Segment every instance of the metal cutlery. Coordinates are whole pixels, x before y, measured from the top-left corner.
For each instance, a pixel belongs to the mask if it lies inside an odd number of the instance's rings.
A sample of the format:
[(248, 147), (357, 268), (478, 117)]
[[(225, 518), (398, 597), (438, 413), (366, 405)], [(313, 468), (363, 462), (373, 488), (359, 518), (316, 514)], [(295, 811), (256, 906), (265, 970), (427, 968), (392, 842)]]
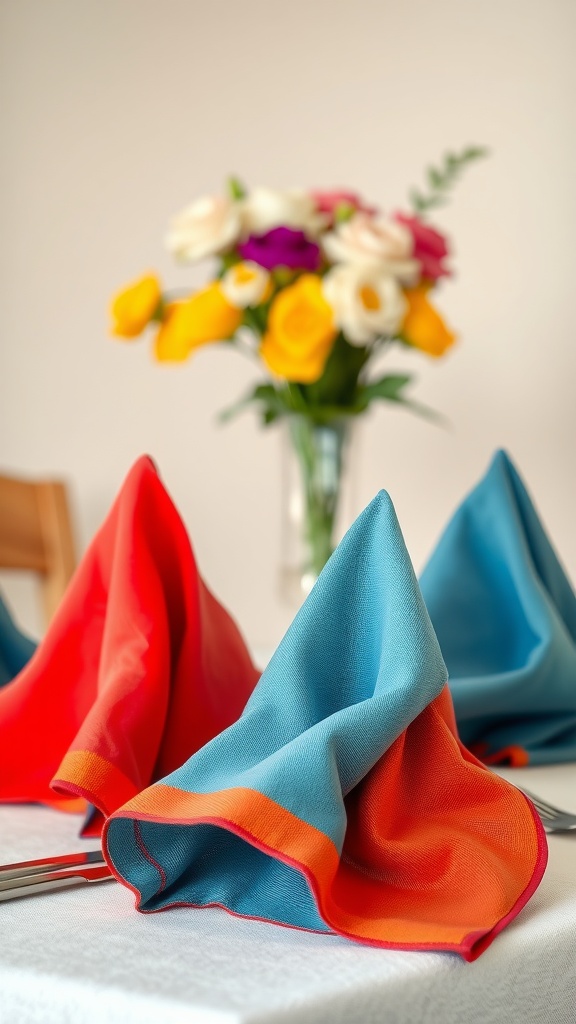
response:
[(90, 851), (10, 864), (0, 867), (0, 902), (22, 897), (104, 881), (110, 880), (114, 877), (105, 862), (101, 850)]
[(571, 813), (558, 808), (522, 787), (516, 787), (533, 803), (543, 824), (544, 828), (547, 832), (566, 832), (576, 830), (576, 814)]

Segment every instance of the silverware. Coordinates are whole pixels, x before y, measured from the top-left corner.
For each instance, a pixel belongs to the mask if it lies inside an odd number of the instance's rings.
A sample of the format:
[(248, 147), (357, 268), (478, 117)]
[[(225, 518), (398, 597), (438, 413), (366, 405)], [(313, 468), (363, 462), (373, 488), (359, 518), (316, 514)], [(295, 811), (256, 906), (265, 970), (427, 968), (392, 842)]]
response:
[(59, 870), (69, 866), (82, 866), (104, 862), (102, 850), (94, 850), (41, 859), (32, 860), (0, 866), (0, 881), (35, 874), (53, 869)]
[(522, 787), (516, 787), (533, 803), (536, 809), (544, 827), (547, 832), (564, 832), (576, 830), (576, 814), (565, 811), (548, 803), (541, 798)]
[(11, 864), (0, 867), (0, 902), (26, 896), (113, 879), (112, 873), (105, 863), (101, 850), (84, 852)]

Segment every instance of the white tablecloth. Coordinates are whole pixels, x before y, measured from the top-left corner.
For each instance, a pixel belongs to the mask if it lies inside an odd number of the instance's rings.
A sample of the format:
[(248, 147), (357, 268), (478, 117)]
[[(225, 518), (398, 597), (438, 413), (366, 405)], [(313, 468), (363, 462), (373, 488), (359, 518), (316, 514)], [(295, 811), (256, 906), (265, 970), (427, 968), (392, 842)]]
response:
[[(132, 893), (115, 883), (0, 904), (0, 1024), (132, 1024), (211, 1024), (215, 1022), (377, 1024), (576, 1024), (576, 834), (550, 836), (549, 866), (540, 888), (521, 914), (474, 964), (466, 964), (453, 954), (391, 952), (357, 945), (338, 937), (314, 935), (262, 923), (238, 920), (218, 909), (178, 909), (148, 917), (135, 913)], [(78, 819), (38, 807), (0, 807), (0, 863), (95, 847), (77, 838)], [(576, 765), (502, 772), (565, 808), (576, 811)]]

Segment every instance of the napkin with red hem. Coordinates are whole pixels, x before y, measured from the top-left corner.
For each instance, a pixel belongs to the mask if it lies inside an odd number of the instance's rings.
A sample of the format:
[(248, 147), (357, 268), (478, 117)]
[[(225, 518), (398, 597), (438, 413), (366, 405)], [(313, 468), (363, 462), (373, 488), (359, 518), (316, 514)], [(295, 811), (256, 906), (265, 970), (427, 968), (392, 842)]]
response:
[(153, 782), (180, 766), (187, 758), (238, 718), (259, 676), (234, 621), (207, 588), (199, 574), (186, 530), (150, 459), (143, 456), (132, 468), (109, 514), (79, 566), (44, 640), (18, 675), (0, 690), (0, 802), (40, 802), (66, 810), (80, 810), (90, 803), (96, 810), (86, 830), (97, 834), (104, 818)]
[(104, 833), (104, 851), (117, 878), (135, 892), (138, 908), (146, 913), (178, 906), (221, 906), (233, 914), (345, 937), (384, 948), (452, 951), (474, 960), (530, 898), (542, 876), (547, 858), (544, 832), (531, 804), (519, 791), (484, 768), (458, 741), (444, 662), (388, 496), (383, 491), (357, 520), (328, 563), (261, 678), (241, 717), (165, 778), (132, 798), (108, 819)]

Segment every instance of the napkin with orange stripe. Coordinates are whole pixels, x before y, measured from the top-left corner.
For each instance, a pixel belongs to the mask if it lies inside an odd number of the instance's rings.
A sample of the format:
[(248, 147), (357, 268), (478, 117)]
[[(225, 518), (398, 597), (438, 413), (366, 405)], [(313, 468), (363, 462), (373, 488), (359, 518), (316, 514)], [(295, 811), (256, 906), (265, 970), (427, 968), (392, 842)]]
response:
[(111, 511), (80, 564), (44, 640), (23, 668), (22, 652), (5, 623), (5, 650), (12, 654), (6, 671), (22, 670), (0, 690), (0, 802), (37, 801), (65, 810), (80, 810), (91, 804), (96, 810), (85, 831), (98, 834), (102, 819), (143, 789), (182, 764), (187, 758), (238, 718), (259, 676), (235, 624), (205, 585), (198, 571), (186, 530), (150, 459), (142, 457), (132, 468)]
[(133, 798), (108, 819), (103, 835), (107, 858), (118, 878), (135, 892), (139, 910), (149, 912), (175, 906), (220, 906), (235, 914), (314, 931), (332, 933), (385, 948), (455, 951), (468, 960), (474, 960), (524, 905), (542, 878), (546, 860), (546, 840), (533, 808), (521, 793), (483, 767), (458, 741), (444, 663), (388, 496), (383, 491), (357, 520), (332, 557), (269, 664), (239, 720), (227, 728), (170, 775)]

